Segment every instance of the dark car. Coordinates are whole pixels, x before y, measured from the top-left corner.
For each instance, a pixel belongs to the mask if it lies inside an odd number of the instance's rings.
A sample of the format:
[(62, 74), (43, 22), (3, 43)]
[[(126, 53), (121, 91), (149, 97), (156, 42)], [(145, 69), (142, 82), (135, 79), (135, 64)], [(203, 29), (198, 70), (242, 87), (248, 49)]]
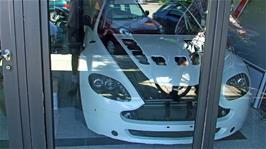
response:
[(162, 32), (162, 26), (156, 21), (148, 17), (149, 12), (148, 11), (144, 11), (140, 5), (136, 2), (132, 1), (120, 2), (113, 2), (111, 1), (106, 4), (102, 18), (103, 18), (100, 23), (100, 28), (106, 30), (104, 31), (108, 30), (114, 33), (124, 33), (145, 34), (158, 34)]
[(192, 2), (184, 1), (176, 1), (178, 2), (173, 2), (167, 3), (160, 7), (153, 15), (153, 19), (160, 23), (162, 25), (165, 32), (165, 33), (170, 34), (174, 33), (176, 28), (176, 26), (180, 19), (187, 10), (187, 9), (191, 3)]

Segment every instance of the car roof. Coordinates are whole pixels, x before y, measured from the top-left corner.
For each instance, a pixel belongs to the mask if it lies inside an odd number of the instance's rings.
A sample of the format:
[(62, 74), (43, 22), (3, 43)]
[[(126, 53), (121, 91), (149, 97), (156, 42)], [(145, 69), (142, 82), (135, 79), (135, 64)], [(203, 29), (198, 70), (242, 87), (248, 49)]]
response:
[(164, 4), (165, 5), (174, 4), (172, 5), (184, 4), (182, 5), (186, 4), (184, 5), (189, 5), (192, 3), (187, 1), (181, 0), (178, 1), (170, 1)]
[[(111, 0), (109, 1), (115, 4), (138, 4), (137, 0)], [(108, 1), (109, 0), (107, 0), (107, 1)]]
[(168, 11), (174, 7), (178, 6), (179, 5), (184, 6), (182, 7), (188, 8), (190, 4), (191, 3), (184, 1), (181, 0), (177, 1), (170, 1), (161, 6), (158, 10), (158, 12), (163, 12)]

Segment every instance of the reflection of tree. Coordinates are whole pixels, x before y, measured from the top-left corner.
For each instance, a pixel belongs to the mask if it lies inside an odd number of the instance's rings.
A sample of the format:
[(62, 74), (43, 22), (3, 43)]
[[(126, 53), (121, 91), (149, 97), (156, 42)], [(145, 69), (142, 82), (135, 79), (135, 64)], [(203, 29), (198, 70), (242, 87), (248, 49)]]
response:
[(192, 7), (190, 9), (191, 13), (193, 11), (199, 11), (201, 15), (207, 10), (207, 0), (193, 0), (192, 4), (191, 5)]
[(204, 13), (207, 9), (207, 0), (193, 0), (192, 2), (187, 9), (187, 10), (180, 19), (180, 20), (177, 25), (176, 32), (178, 34), (187, 34), (185, 33), (189, 32), (188, 23), (189, 16), (191, 17), (195, 17), (195, 21), (201, 22), (202, 16), (203, 18)]

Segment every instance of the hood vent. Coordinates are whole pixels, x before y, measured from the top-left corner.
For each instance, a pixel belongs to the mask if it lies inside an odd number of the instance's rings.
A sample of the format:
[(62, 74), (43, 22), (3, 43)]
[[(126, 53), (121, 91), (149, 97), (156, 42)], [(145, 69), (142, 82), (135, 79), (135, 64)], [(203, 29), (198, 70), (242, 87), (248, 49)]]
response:
[(132, 53), (139, 62), (139, 63), (147, 65), (149, 64), (147, 57), (144, 55), (142, 50), (134, 40), (130, 39), (123, 39), (123, 42)]
[(132, 44), (136, 44), (136, 42), (134, 40), (130, 39), (122, 39), (123, 42), (125, 42), (123, 43), (127, 45)]
[(197, 53), (192, 53), (191, 56), (192, 65), (199, 65), (200, 63), (200, 55)]
[(129, 50), (134, 51), (141, 51), (141, 49), (134, 40), (128, 39), (123, 39), (124, 44), (126, 45)]
[(166, 65), (166, 62), (164, 58), (162, 57), (153, 57), (155, 56), (151, 57), (154, 62), (158, 65)]
[(175, 62), (176, 60), (177, 65), (182, 66), (188, 66), (189, 63), (188, 62), (186, 57), (175, 57)]

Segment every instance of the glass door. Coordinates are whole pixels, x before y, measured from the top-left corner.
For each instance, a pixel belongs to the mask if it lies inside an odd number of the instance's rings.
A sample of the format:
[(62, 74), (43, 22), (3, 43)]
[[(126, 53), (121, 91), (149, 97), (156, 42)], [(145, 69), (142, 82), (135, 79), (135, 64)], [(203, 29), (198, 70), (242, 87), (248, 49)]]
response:
[[(194, 123), (196, 117), (201, 60), (204, 55), (205, 26), (207, 7), (207, 1), (188, 1), (165, 3), (149, 3), (141, 4), (135, 1), (119, 1), (97, 0), (88, 1), (76, 0), (48, 0), (49, 24), (51, 70), (54, 136), (55, 146), (72, 146), (117, 145), (122, 149), (124, 144), (136, 143), (140, 146), (150, 146), (155, 145), (164, 149), (162, 145), (192, 144)], [(192, 145), (183, 145), (190, 149)]]
[[(125, 146), (162, 148), (175, 147), (192, 148), (196, 114), (205, 112), (203, 107), (198, 107), (199, 99), (201, 103), (208, 102), (206, 98), (199, 98), (200, 90), (205, 90), (198, 87), (208, 78), (202, 77), (203, 63), (205, 60), (205, 67), (210, 64), (209, 58), (213, 46), (208, 46), (205, 41), (211, 43), (213, 39), (207, 39), (206, 32), (211, 38), (215, 31), (213, 20), (216, 16), (215, 7), (217, 1), (211, 2), (211, 6), (207, 7), (210, 1), (202, 0), (188, 0), (172, 2), (138, 2), (134, 0), (127, 1), (113, 0), (48, 0), (41, 2), (41, 9), (44, 74), (46, 99), (45, 99), (48, 146), (57, 148), (69, 146), (73, 147), (102, 146), (106, 148), (125, 148)], [(218, 111), (220, 119), (228, 114), (228, 110), (219, 106)], [(217, 128), (215, 133), (222, 133), (221, 129)]]
[[(126, 142), (152, 144), (177, 144), (192, 143), (193, 129), (193, 120), (195, 119), (197, 88), (199, 76), (201, 48), (193, 57), (190, 51), (190, 44), (199, 32), (203, 31), (200, 22), (202, 18), (195, 18), (187, 11), (191, 2), (180, 2), (168, 4), (150, 4), (142, 5), (134, 1), (123, 2), (95, 0), (91, 1), (69, 0), (49, 1), (49, 16), (50, 42), (51, 71), (52, 75), (54, 126), (55, 147), (70, 145), (76, 146), (97, 145), (128, 144)], [(184, 29), (177, 35), (177, 24), (184, 25)], [(187, 20), (189, 25), (187, 29), (184, 24)]]

